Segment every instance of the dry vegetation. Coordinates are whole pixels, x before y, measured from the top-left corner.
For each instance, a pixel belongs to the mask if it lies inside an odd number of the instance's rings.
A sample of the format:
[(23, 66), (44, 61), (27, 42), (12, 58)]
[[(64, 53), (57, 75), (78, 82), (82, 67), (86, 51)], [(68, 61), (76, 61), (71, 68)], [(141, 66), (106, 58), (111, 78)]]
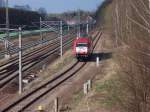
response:
[[(115, 40), (115, 47), (117, 51), (115, 52), (114, 56), (115, 62), (117, 62), (120, 67), (117, 72), (117, 73), (119, 77), (119, 82), (117, 81), (119, 87), (117, 88), (122, 88), (120, 92), (119, 99), (120, 104), (124, 108), (125, 112), (149, 112), (150, 110), (150, 80), (149, 82), (150, 76), (150, 23), (150, 5), (149, 0), (105, 0), (105, 5), (103, 5), (99, 8), (98, 12), (100, 17), (97, 16), (100, 21), (104, 14), (105, 15), (110, 15), (108, 16), (104, 16), (105, 21), (104, 25), (111, 23), (110, 25), (112, 29), (112, 40)], [(110, 5), (112, 10), (107, 10)], [(108, 18), (112, 18), (111, 22)]]
[(150, 76), (150, 38), (149, 40), (150, 34), (150, 10), (148, 4), (148, 0), (114, 0), (113, 3), (113, 12), (112, 10), (113, 18), (114, 35), (116, 42), (116, 46), (117, 48), (121, 48), (118, 52), (116, 56), (117, 61), (120, 66), (120, 70), (118, 71), (120, 74), (120, 81), (122, 84), (123, 91), (121, 95), (121, 103), (127, 112), (149, 112), (150, 108), (150, 80), (149, 82)]
[(94, 80), (93, 81), (92, 91), (89, 92), (88, 95), (84, 96), (83, 92), (81, 91), (73, 96), (74, 102), (76, 106), (74, 107), (76, 107), (73, 112), (120, 112), (119, 110), (118, 101), (119, 103), (118, 95), (120, 91), (117, 89), (119, 91), (116, 91), (116, 88), (117, 86), (115, 82), (117, 77), (116, 74), (117, 65), (112, 58), (108, 60), (106, 62), (106, 60), (102, 62), (103, 64), (104, 65), (99, 67), (104, 70), (98, 72)]
[(74, 63), (76, 61), (73, 56), (71, 50), (69, 50), (63, 55), (62, 59), (60, 58), (57, 59), (45, 68), (42, 70), (42, 69), (36, 72), (39, 74), (37, 74), (38, 78), (31, 83), (27, 85), (24, 89), (27, 90), (35, 87), (41, 83), (41, 82), (43, 83), (44, 81), (52, 79), (54, 76), (55, 78), (55, 74), (61, 72), (61, 70), (64, 70), (70, 66), (70, 64)]

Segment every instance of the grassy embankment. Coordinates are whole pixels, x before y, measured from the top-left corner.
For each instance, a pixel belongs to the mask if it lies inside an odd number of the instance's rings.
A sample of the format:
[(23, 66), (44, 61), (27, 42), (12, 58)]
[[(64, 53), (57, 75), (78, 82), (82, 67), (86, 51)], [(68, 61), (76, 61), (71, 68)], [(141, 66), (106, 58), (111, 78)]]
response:
[[(78, 112), (82, 111), (91, 112), (108, 112), (112, 111), (116, 112), (118, 111), (120, 107), (119, 102), (120, 104), (120, 89), (121, 85), (118, 78), (118, 73), (119, 67), (115, 58), (114, 53), (111, 58), (107, 60), (102, 60), (101, 62), (103, 66), (100, 67), (101, 71), (98, 72), (97, 75), (93, 81), (92, 89), (87, 96), (84, 96), (83, 91), (80, 91), (74, 94), (72, 103), (70, 104), (75, 105), (71, 107), (75, 107), (77, 108), (73, 108), (73, 112)], [(109, 1), (105, 1), (98, 9), (96, 13), (96, 18), (98, 23), (97, 25), (104, 28), (103, 31), (109, 34), (112, 34), (112, 3)], [(111, 52), (113, 51), (114, 43), (112, 38), (112, 35), (107, 35), (110, 37), (105, 38), (103, 43), (102, 47), (108, 51)]]

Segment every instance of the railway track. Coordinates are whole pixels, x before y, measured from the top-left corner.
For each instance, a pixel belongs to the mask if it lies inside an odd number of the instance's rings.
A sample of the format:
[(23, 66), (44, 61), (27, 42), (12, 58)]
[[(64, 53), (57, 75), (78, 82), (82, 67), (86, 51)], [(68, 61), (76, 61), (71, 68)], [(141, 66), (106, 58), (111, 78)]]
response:
[[(23, 58), (22, 65), (23, 63), (23, 72), (27, 70), (40, 62), (44, 59), (48, 57), (56, 52), (59, 52), (59, 40), (57, 41), (52, 43), (43, 48), (38, 50), (39, 51), (35, 51), (30, 54), (25, 55)], [(18, 61), (15, 60), (7, 64), (5, 64), (1, 67), (0, 72), (0, 88), (4, 87), (4, 86), (16, 77), (18, 76)], [(73, 38), (67, 38), (63, 40), (63, 46), (67, 46), (66, 45), (71, 43), (73, 40)]]
[[(38, 40), (34, 42), (30, 42), (26, 44), (22, 45), (22, 50), (25, 51), (28, 49), (38, 46), (38, 45), (48, 43), (48, 42), (57, 38), (58, 38), (58, 36), (56, 37), (50, 38), (48, 39)], [(12, 55), (18, 52), (19, 52), (19, 50), (18, 46), (13, 46), (9, 48), (9, 53)], [(2, 51), (0, 51), (0, 57), (2, 57), (8, 52), (4, 50)], [(65, 36), (64, 34), (63, 36)], [(48, 37), (47, 36), (47, 38), (48, 38)]]
[[(44, 44), (43, 47), (39, 47), (33, 50), (31, 52), (23, 53), (23, 58), (29, 56), (27, 55), (31, 55), (35, 53), (35, 50), (38, 52), (38, 51), (42, 51), (40, 50), (44, 48), (47, 46), (57, 40), (58, 42), (59, 38), (60, 37), (55, 37), (53, 38), (52, 38), (48, 40), (47, 40), (42, 44)], [(0, 69), (1, 68), (6, 65), (14, 61), (18, 61), (18, 55), (12, 58), (8, 61), (5, 63), (0, 65)], [(72, 31), (69, 35), (64, 35), (65, 38), (65, 36), (74, 35)], [(23, 48), (22, 47), (22, 49), (23, 49)]]
[[(58, 44), (59, 38), (57, 38), (55, 39), (50, 41), (49, 44), (45, 45), (47, 46), (40, 47), (32, 51), (25, 54), (23, 54), (22, 59), (24, 59), (31, 56), (32, 55), (37, 53), (45, 49), (46, 49), (51, 46), (55, 44), (56, 44), (56, 40)], [(18, 62), (18, 56), (15, 57), (11, 59), (5, 63), (1, 65), (0, 66), (1, 70), (0, 68), (1, 71), (3, 67), (8, 65), (13, 62), (14, 63)]]
[[(69, 79), (82, 69), (86, 64), (88, 62), (80, 62), (76, 61), (75, 63), (63, 72), (59, 74), (58, 74), (53, 78), (47, 81), (46, 81), (42, 84), (38, 86), (38, 87), (24, 95), (19, 97), (19, 98), (14, 101), (13, 101), (1, 110), (1, 112), (20, 112), (24, 111), (33, 104), (41, 98), (56, 88), (64, 82)], [(97, 43), (99, 40), (101, 36), (101, 35), (100, 31), (96, 36), (94, 42), (94, 48), (95, 48)]]
[[(23, 54), (22, 58), (24, 59), (31, 56), (31, 55), (36, 54), (41, 51), (47, 48), (48, 48), (51, 43), (53, 44), (57, 43), (54, 41), (59, 39), (54, 39), (56, 40), (52, 40), (48, 45), (41, 48), (41, 47), (37, 49), (36, 48), (36, 52), (35, 50), (30, 52), (27, 54)], [(18, 56), (15, 57), (11, 59), (7, 62), (1, 65), (0, 66), (1, 69), (0, 70), (1, 71), (7, 66), (9, 66), (9, 64), (16, 63), (18, 62)]]

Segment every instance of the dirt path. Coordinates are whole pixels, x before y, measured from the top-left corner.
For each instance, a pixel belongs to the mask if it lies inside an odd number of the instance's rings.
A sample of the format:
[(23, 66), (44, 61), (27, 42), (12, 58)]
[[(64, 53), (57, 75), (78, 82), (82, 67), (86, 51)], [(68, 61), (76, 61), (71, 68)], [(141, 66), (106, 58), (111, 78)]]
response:
[(114, 61), (112, 57), (113, 53), (113, 43), (109, 34), (105, 33), (103, 33), (102, 38), (98, 45), (96, 50), (95, 51), (96, 56), (97, 54), (100, 55), (101, 58), (100, 65), (99, 67), (95, 67), (95, 64), (91, 63), (86, 69), (87, 69), (87, 72), (85, 76), (84, 76), (85, 78), (91, 75), (94, 77), (92, 81), (93, 82), (92, 86), (92, 90), (85, 96), (82, 91), (79, 92), (75, 94), (73, 99), (76, 99), (70, 102), (73, 103), (71, 107), (72, 107), (72, 111), (70, 112), (120, 112), (119, 108), (116, 104), (116, 101), (112, 101), (115, 99), (112, 100), (111, 86), (111, 79), (115, 76), (116, 72), (117, 65)]

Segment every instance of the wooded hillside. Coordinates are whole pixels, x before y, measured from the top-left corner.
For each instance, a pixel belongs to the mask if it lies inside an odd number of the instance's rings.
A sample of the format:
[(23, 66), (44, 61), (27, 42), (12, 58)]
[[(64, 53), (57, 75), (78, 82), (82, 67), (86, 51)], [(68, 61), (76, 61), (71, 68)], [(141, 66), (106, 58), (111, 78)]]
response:
[[(38, 22), (40, 18), (41, 15), (37, 12), (31, 11), (19, 10), (11, 8), (10, 10), (9, 8), (9, 16), (10, 26), (12, 27), (16, 27), (11, 25), (27, 25), (32, 26), (32, 22)], [(5, 17), (6, 19), (5, 15), (6, 16), (5, 12), (5, 8), (0, 8), (0, 24), (5, 24)]]

